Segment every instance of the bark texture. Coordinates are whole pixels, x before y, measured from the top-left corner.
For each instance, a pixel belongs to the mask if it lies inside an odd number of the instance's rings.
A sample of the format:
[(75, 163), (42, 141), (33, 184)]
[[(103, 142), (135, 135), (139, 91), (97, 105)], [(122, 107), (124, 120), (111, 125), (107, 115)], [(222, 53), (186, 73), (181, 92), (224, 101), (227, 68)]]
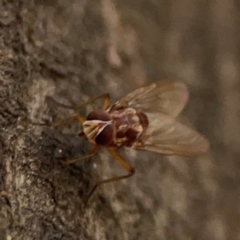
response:
[[(102, 240), (107, 239), (122, 240), (197, 239), (212, 240), (240, 239), (240, 187), (240, 123), (239, 119), (240, 109), (240, 58), (240, 6), (237, 1), (230, 0), (214, 1), (173, 0), (169, 1), (159, 0), (52, 0), (18, 0), (12, 1), (0, 0), (0, 168), (0, 239), (28, 240), (37, 239)], [(82, 139), (77, 137), (80, 127), (78, 123), (72, 121), (55, 128), (33, 126), (26, 121), (50, 122), (65, 116), (71, 112), (63, 108), (50, 99), (65, 104), (74, 102), (79, 104), (102, 93), (109, 92), (113, 98), (113, 102), (133, 89), (164, 78), (179, 79), (188, 85), (190, 93), (190, 101), (184, 113), (192, 124), (211, 141), (211, 151), (204, 156), (193, 158), (166, 157), (146, 152), (137, 153), (129, 150), (119, 151), (136, 169), (136, 175), (130, 179), (106, 185), (98, 189), (85, 209), (82, 202), (96, 181), (124, 172), (104, 150), (90, 159), (68, 167), (63, 166), (60, 162), (87, 154), (88, 144)], [(82, 114), (86, 114), (93, 106), (89, 106), (82, 110)]]

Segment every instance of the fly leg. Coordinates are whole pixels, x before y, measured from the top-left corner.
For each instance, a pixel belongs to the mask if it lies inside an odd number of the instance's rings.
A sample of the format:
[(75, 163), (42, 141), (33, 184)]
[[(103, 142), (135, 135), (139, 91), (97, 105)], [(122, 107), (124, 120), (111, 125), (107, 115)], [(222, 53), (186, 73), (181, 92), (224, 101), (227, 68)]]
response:
[(105, 110), (108, 108), (110, 101), (110, 96), (108, 93), (103, 95), (104, 99), (102, 105), (102, 109)]
[(91, 99), (88, 101), (78, 106), (70, 106), (60, 103), (59, 103), (52, 98), (50, 97), (48, 98), (56, 104), (64, 108), (70, 109), (74, 110), (75, 113), (64, 117), (65, 118), (60, 119), (56, 121), (51, 124), (43, 123), (38, 123), (29, 121), (28, 123), (31, 123), (32, 125), (47, 126), (51, 126), (53, 127), (58, 126), (63, 124), (68, 120), (74, 118), (78, 120), (82, 125), (85, 120), (85, 118), (78, 114), (77, 113), (78, 110), (87, 105), (92, 103), (97, 100), (103, 98), (102, 109), (105, 110), (106, 110), (109, 105), (110, 100), (110, 96), (107, 92), (107, 94), (103, 94), (98, 96), (98, 97)]
[(99, 99), (103, 98), (103, 102), (101, 107), (104, 111), (105, 110), (108, 108), (110, 101), (110, 96), (108, 93), (97, 96), (96, 98), (91, 99), (84, 103), (80, 105), (76, 106), (74, 106), (74, 104), (71, 100), (72, 106), (69, 106), (58, 102), (53, 99), (54, 98), (49, 97), (50, 100), (61, 107), (74, 110), (75, 114), (71, 114), (50, 124), (46, 123), (39, 123), (30, 121), (26, 121), (32, 125), (45, 126), (55, 127), (63, 124), (68, 120), (74, 118), (78, 120), (82, 125), (85, 120), (85, 118), (78, 114), (77, 113), (78, 110), (85, 106), (94, 102)]
[(82, 124), (85, 120), (85, 118), (78, 114), (74, 113), (75, 114), (71, 114), (54, 122), (50, 124), (46, 123), (40, 123), (29, 121), (27, 122), (33, 125), (44, 126), (55, 127), (63, 124), (68, 120), (74, 118), (80, 122)]
[(134, 175), (135, 171), (133, 167), (128, 164), (121, 155), (120, 155), (112, 148), (107, 148), (107, 149), (112, 156), (118, 161), (125, 170), (127, 170), (128, 174), (120, 176), (114, 177), (108, 179), (102, 180), (97, 182), (91, 191), (86, 199), (85, 198), (84, 204), (86, 205), (92, 195), (97, 188), (103, 184), (104, 184), (117, 181), (128, 178)]
[(102, 98), (103, 100), (102, 108), (103, 110), (107, 109), (108, 106), (110, 101), (110, 95), (107, 93), (98, 96), (92, 99), (90, 99), (84, 103), (80, 105), (76, 105), (70, 98), (69, 101), (71, 102), (71, 106), (60, 103), (55, 100), (51, 97), (49, 97), (47, 98), (55, 104), (63, 108), (65, 108), (70, 109), (75, 111), (73, 112), (76, 112), (83, 107), (89, 104), (91, 104), (97, 100)]
[(74, 159), (68, 160), (63, 162), (63, 164), (69, 165), (75, 163), (75, 162), (83, 160), (92, 156), (95, 155), (99, 148), (99, 147), (98, 145), (94, 145), (91, 149), (89, 153), (86, 155), (82, 157)]
[(95, 98), (89, 100), (83, 104), (82, 104), (78, 106), (73, 107), (73, 110), (76, 112), (83, 107), (94, 102), (99, 99), (102, 99), (100, 98), (104, 99), (102, 104), (102, 108), (103, 110), (107, 109), (108, 106), (110, 101), (110, 95), (107, 93), (105, 94), (100, 95)]

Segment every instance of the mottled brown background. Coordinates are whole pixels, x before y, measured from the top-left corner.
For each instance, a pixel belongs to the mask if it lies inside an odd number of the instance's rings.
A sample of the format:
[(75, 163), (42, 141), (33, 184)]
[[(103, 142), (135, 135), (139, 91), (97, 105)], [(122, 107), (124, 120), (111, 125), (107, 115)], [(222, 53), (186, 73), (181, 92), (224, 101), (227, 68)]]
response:
[[(35, 239), (103, 239), (137, 240), (178, 239), (231, 240), (240, 239), (240, 83), (239, 79), (240, 49), (240, 2), (231, 0), (168, 0), (51, 0), (21, 0), (1, 0), (0, 5), (0, 152), (0, 239), (28, 240)], [(52, 121), (66, 115), (68, 111), (58, 106), (46, 96), (51, 96), (59, 102), (66, 103), (71, 99), (78, 104), (105, 92), (109, 92), (115, 100), (137, 87), (165, 78), (178, 79), (185, 82), (189, 88), (191, 99), (184, 113), (191, 123), (211, 141), (211, 151), (204, 156), (194, 158), (164, 157), (158, 154), (125, 150), (119, 152), (136, 168), (136, 175), (130, 179), (104, 186), (95, 193), (85, 210), (81, 202), (97, 179), (123, 172), (115, 161), (103, 150), (91, 159), (68, 168), (62, 166), (61, 161), (85, 155), (88, 145), (76, 136), (79, 130), (78, 124), (71, 122), (55, 129), (44, 127), (35, 127), (27, 124), (27, 119), (34, 121)]]

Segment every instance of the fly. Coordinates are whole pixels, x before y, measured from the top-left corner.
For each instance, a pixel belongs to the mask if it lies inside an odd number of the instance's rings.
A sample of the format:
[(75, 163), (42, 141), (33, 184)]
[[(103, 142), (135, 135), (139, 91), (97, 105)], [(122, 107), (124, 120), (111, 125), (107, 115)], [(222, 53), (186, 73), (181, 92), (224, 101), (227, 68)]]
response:
[[(163, 80), (138, 89), (128, 94), (109, 108), (110, 98), (109, 94), (105, 94), (91, 100), (78, 107), (74, 108), (75, 113), (52, 124), (53, 127), (61, 124), (70, 118), (76, 118), (82, 125), (84, 131), (78, 135), (84, 135), (93, 146), (90, 151), (89, 154), (79, 159), (65, 161), (68, 165), (82, 159), (87, 158), (94, 155), (100, 147), (106, 147), (108, 151), (120, 164), (127, 172), (126, 175), (120, 176), (98, 181), (88, 196), (85, 202), (86, 203), (97, 188), (103, 184), (131, 177), (135, 172), (134, 168), (127, 163), (123, 157), (118, 154), (117, 149), (124, 147), (155, 152), (166, 155), (170, 155), (187, 156), (203, 154), (209, 149), (209, 143), (207, 139), (199, 133), (176, 120), (176, 119), (187, 103), (189, 95), (186, 87), (182, 82)], [(103, 98), (102, 108), (94, 110), (85, 118), (77, 113), (78, 109), (100, 98)]]

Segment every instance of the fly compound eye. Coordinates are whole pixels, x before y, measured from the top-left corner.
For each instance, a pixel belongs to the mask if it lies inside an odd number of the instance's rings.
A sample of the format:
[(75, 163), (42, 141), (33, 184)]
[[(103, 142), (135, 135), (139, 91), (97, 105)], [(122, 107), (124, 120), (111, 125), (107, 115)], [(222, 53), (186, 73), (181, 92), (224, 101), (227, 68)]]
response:
[(113, 138), (114, 128), (112, 124), (108, 124), (110, 125), (106, 125), (102, 131), (96, 136), (95, 141), (98, 145), (105, 145), (105, 146), (110, 144), (113, 140)]
[(106, 112), (106, 111), (99, 109), (97, 109), (89, 113), (88, 117), (87, 115), (87, 120), (97, 120), (106, 121), (110, 121), (111, 119), (110, 115), (107, 113)]

